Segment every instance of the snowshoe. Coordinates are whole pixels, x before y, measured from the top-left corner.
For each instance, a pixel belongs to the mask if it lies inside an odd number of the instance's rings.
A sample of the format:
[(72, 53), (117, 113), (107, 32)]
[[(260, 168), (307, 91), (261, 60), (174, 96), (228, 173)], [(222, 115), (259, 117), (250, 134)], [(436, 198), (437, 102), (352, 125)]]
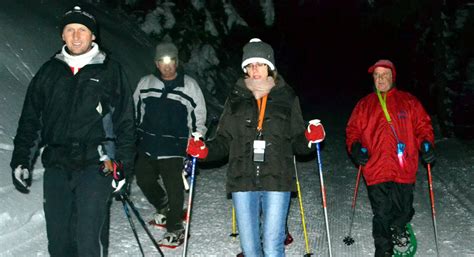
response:
[(158, 243), (160, 247), (163, 247), (173, 249), (183, 244), (184, 243), (185, 233), (184, 229), (181, 229), (173, 232), (169, 232), (165, 233), (164, 237)]
[(402, 231), (393, 235), (393, 241), (394, 245), (393, 254), (394, 257), (410, 257), (415, 256), (415, 255), (417, 248), (417, 242), (415, 234), (410, 223), (409, 222), (406, 226), (405, 231)]
[(153, 219), (148, 222), (148, 224), (156, 227), (162, 229), (166, 229), (166, 216), (160, 213), (155, 213)]
[[(166, 229), (166, 216), (158, 212), (154, 214), (154, 218), (147, 223), (160, 229)], [(186, 223), (187, 217), (187, 209), (184, 209), (183, 211), (184, 213), (182, 219), (183, 223)]]

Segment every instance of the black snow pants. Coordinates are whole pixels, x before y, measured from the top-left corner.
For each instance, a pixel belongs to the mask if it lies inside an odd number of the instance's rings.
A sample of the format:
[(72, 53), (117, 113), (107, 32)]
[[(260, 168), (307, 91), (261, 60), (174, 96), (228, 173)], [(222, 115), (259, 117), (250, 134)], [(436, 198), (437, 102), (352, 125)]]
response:
[(107, 217), (111, 193), (113, 189), (111, 186), (112, 176), (105, 177), (99, 174), (98, 169), (98, 165), (92, 165), (81, 169), (73, 171), (59, 168), (46, 168), (44, 175), (44, 208), (46, 223), (48, 242), (48, 251), (52, 257), (72, 257), (76, 256), (85, 257), (95, 257), (103, 255), (103, 248), (100, 238), (103, 225)]
[[(182, 219), (183, 215), (184, 193), (184, 188), (182, 176), (183, 164), (183, 157), (177, 157), (161, 159), (153, 159), (145, 155), (140, 153), (135, 164), (135, 172), (137, 184), (140, 188), (149, 202), (155, 207), (157, 211), (163, 212), (167, 219), (166, 227), (168, 232), (173, 232), (183, 228)], [(165, 189), (158, 183), (160, 175), (163, 182)]]
[(414, 214), (413, 199), (414, 184), (401, 184), (393, 182), (387, 182), (379, 184), (373, 185), (367, 187), (370, 201), (373, 213), (373, 226), (372, 231), (375, 247), (375, 257), (384, 256), (385, 252), (393, 252), (392, 233), (391, 228), (404, 230), (406, 224), (410, 222)]

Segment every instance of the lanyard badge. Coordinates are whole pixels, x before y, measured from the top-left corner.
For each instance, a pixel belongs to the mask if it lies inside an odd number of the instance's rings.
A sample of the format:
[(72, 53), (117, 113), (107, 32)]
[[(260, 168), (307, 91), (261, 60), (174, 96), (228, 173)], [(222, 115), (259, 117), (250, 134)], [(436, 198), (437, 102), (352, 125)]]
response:
[(254, 162), (264, 162), (264, 159), (266, 143), (261, 133), (259, 133), (256, 140), (253, 141), (253, 158)]

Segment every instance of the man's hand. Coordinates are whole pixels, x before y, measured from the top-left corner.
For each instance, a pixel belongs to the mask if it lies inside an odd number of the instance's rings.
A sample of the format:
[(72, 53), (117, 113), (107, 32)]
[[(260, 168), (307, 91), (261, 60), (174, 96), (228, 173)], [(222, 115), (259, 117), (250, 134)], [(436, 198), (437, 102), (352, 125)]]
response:
[(191, 138), (189, 138), (186, 152), (193, 157), (199, 158), (200, 159), (204, 159), (207, 157), (208, 153), (208, 149), (205, 144), (201, 137), (200, 133), (193, 133)]
[(305, 131), (305, 136), (306, 138), (309, 142), (308, 147), (311, 147), (312, 142), (313, 143), (317, 143), (322, 142), (325, 138), (325, 131), (323, 125), (321, 124), (319, 119), (314, 119), (308, 122), (310, 123)]
[(434, 162), (436, 159), (434, 151), (434, 148), (432, 144), (426, 140), (424, 140), (421, 144), (421, 150), (420, 148), (421, 154), (421, 156), (423, 160), (426, 164), (430, 164)]
[(130, 181), (127, 181), (125, 174), (125, 173), (122, 162), (118, 161), (109, 161), (111, 163), (105, 163), (108, 161), (103, 162), (105, 167), (110, 166), (111, 166), (112, 170), (109, 175), (112, 175), (113, 180), (112, 181), (112, 186), (115, 190), (113, 192), (113, 196), (114, 194), (116, 200), (121, 200), (122, 196), (129, 193), (130, 187)]
[(13, 184), (18, 191), (25, 194), (29, 193), (29, 186), (31, 186), (31, 183), (32, 179), (29, 170), (22, 165), (18, 165), (16, 169), (12, 171), (12, 176)]
[(369, 159), (369, 157), (367, 149), (363, 147), (362, 146), (360, 142), (355, 142), (352, 144), (351, 151), (351, 155), (355, 163), (359, 165), (365, 166)]

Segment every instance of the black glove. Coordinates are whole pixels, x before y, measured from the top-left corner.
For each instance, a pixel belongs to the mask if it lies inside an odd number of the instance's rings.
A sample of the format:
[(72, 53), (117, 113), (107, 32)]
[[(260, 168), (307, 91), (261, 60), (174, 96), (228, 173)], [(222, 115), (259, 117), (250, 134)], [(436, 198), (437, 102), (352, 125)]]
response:
[(12, 178), (13, 184), (18, 191), (25, 194), (29, 193), (29, 191), (28, 187), (31, 186), (32, 178), (30, 171), (23, 165), (18, 165), (12, 172)]
[(353, 160), (356, 164), (364, 166), (367, 162), (368, 162), (369, 158), (368, 152), (366, 148), (362, 147), (361, 143), (357, 141), (352, 144), (351, 151), (351, 155), (353, 159)]
[(427, 164), (429, 164), (433, 163), (436, 159), (433, 146), (429, 141), (425, 140), (421, 143), (421, 148), (420, 148), (422, 160)]

